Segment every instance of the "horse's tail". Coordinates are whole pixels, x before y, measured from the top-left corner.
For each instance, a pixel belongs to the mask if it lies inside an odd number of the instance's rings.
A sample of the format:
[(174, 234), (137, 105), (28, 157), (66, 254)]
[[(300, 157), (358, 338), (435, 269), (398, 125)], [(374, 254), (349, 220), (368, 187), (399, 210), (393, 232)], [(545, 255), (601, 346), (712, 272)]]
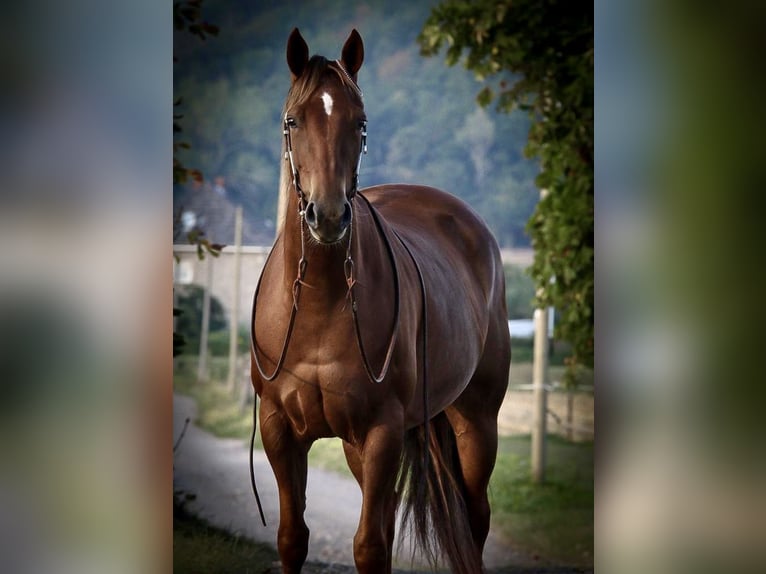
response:
[[(402, 525), (411, 533), (413, 541), (413, 553), (419, 549), (434, 567), (440, 552), (446, 555), (451, 571), (455, 574), (476, 574), (482, 572), (481, 554), (473, 541), (466, 502), (465, 487), (457, 452), (455, 436), (444, 412), (431, 419), (429, 434), (422, 425), (407, 432), (403, 452), (403, 460), (397, 489), (401, 496), (402, 510)], [(426, 438), (430, 434), (429, 457), (425, 456)]]

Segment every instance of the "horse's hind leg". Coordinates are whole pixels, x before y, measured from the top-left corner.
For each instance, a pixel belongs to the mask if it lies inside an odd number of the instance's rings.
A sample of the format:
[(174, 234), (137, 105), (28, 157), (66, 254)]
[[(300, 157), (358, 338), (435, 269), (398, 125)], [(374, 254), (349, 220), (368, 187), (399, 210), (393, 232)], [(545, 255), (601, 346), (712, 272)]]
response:
[(456, 436), (456, 442), (466, 490), (466, 501), (472, 535), (477, 548), (482, 551), (489, 532), (490, 510), (487, 492), (490, 477), (495, 464), (497, 448), (497, 432), (496, 421), (483, 417), (478, 418), (454, 405), (445, 411)]
[(308, 553), (309, 530), (304, 520), (304, 515), (306, 504), (307, 462), (307, 448), (295, 439), (291, 428), (284, 413), (276, 407), (270, 406), (266, 401), (262, 401), (260, 412), (261, 428), (263, 444), (278, 484), (280, 507), (280, 518), (277, 543), (283, 574), (299, 574)]
[[(486, 352), (483, 360), (469, 384), (461, 395), (445, 412), (456, 436), (456, 443), (466, 489), (468, 511), (472, 534), (477, 547), (482, 552), (488, 535), (490, 520), (490, 509), (487, 492), (490, 478), (496, 461), (498, 441), (497, 418), (500, 406), (504, 398), (507, 385), (508, 365), (510, 354), (509, 348), (506, 353)], [(507, 339), (500, 339), (497, 346), (503, 349), (507, 344)], [(504, 361), (497, 357), (506, 357)]]

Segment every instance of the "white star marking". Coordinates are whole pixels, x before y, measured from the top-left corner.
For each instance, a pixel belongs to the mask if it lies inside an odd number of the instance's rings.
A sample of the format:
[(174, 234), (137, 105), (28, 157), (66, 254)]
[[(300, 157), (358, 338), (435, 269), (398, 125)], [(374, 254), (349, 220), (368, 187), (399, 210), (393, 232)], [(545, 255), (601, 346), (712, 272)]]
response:
[(321, 95), (322, 102), (323, 101), (326, 114), (329, 116), (332, 114), (333, 100), (329, 93), (325, 92)]

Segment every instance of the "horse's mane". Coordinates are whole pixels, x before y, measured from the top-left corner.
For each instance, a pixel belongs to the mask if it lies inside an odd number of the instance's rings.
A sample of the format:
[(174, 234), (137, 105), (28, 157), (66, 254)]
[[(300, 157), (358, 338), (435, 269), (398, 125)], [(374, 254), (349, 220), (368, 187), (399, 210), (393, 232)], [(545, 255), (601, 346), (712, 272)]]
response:
[[(347, 89), (350, 95), (361, 103), (361, 93), (358, 87), (343, 69), (339, 61), (331, 61), (320, 55), (314, 55), (308, 62), (301, 76), (295, 80), (289, 90), (282, 112), (282, 120), (288, 112), (304, 105), (322, 83), (328, 70), (333, 71), (341, 81), (342, 85)], [(277, 222), (277, 235), (282, 231), (287, 207), (287, 201), (289, 190), (292, 180), (289, 164), (283, 160), (280, 176), (278, 211)], [(281, 157), (285, 156), (285, 144), (283, 140)]]

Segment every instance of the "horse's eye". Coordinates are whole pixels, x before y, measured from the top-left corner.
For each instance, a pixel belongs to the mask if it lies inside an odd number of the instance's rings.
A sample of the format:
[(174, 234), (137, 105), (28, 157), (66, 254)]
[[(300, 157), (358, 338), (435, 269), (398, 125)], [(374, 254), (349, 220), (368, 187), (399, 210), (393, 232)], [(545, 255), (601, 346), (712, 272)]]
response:
[(358, 124), (359, 129), (362, 131), (366, 131), (367, 127), (367, 120), (360, 120)]
[(290, 128), (294, 128), (297, 127), (297, 123), (294, 117), (286, 117), (285, 122), (286, 126)]

